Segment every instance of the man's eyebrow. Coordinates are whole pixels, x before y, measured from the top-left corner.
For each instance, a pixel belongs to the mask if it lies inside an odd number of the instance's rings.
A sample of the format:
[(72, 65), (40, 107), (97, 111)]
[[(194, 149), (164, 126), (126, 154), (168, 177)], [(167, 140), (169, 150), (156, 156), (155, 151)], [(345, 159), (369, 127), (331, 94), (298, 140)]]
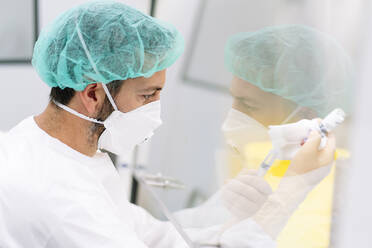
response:
[(161, 91), (162, 89), (162, 87), (155, 86), (153, 87), (146, 88), (139, 90), (142, 92), (146, 92)]
[(255, 104), (259, 103), (257, 101), (248, 97), (244, 96), (239, 96), (235, 94), (232, 90), (229, 90), (231, 95), (232, 96), (237, 99), (241, 101), (249, 102), (250, 103)]

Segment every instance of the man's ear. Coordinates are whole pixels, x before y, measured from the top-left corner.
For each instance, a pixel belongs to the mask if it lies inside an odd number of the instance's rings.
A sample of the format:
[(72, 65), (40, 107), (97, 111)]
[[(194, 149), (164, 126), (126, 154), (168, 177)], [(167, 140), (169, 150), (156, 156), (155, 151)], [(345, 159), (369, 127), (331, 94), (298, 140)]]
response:
[(105, 98), (105, 93), (101, 84), (99, 83), (93, 83), (95, 84), (90, 84), (82, 91), (78, 91), (77, 94), (79, 97), (83, 106), (89, 115), (90, 116), (91, 116), (98, 112), (101, 108), (104, 102)]

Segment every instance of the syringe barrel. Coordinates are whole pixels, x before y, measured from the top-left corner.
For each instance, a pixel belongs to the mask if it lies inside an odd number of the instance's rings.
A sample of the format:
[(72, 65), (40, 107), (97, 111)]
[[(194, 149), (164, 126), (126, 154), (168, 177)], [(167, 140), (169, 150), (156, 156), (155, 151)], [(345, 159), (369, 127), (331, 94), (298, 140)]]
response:
[(327, 131), (328, 132), (332, 131), (335, 128), (339, 125), (344, 121), (346, 115), (344, 111), (342, 109), (338, 108), (334, 110), (323, 119), (322, 122), (323, 125)]

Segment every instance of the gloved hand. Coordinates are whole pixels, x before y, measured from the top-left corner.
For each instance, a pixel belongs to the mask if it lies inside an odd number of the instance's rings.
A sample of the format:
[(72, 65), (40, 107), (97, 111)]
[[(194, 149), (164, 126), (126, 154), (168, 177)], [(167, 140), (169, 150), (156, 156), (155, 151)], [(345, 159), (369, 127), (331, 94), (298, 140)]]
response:
[(331, 133), (328, 134), (328, 139), (326, 145), (323, 149), (318, 149), (320, 145), (321, 141), (321, 135), (316, 131), (312, 131), (307, 139), (306, 143), (303, 146), (295, 155), (289, 167), (286, 175), (288, 176), (304, 174), (330, 164), (334, 160), (334, 156), (336, 148), (336, 143), (335, 136)]
[[(316, 131), (320, 132), (319, 123), (322, 120), (316, 119), (310, 120), (304, 119), (294, 123), (287, 124), (281, 125), (269, 126), (269, 135), (272, 142), (273, 148), (277, 153), (277, 159), (284, 160), (292, 160), (297, 152), (302, 148), (302, 144), (308, 137), (311, 131)], [(327, 136), (323, 136), (320, 148), (324, 147), (327, 140)]]
[(239, 219), (244, 219), (249, 217), (256, 213), (266, 201), (268, 197), (272, 192), (270, 185), (261, 177), (257, 175), (257, 171), (249, 170), (243, 170), (237, 177), (231, 180), (221, 188), (222, 197), (221, 195), (223, 205), (230, 211), (233, 216)]
[(298, 207), (306, 198), (309, 192), (321, 181), (328, 175), (331, 170), (335, 149), (335, 137), (331, 134), (328, 135), (328, 140), (324, 149), (319, 150), (319, 146), (321, 141), (321, 135), (316, 131), (312, 131), (306, 142), (295, 155), (286, 173), (286, 175), (280, 182), (278, 188), (274, 193), (270, 195), (268, 199), (260, 209), (252, 218), (258, 224), (275, 240), (280, 232), (282, 231), (289, 219)]

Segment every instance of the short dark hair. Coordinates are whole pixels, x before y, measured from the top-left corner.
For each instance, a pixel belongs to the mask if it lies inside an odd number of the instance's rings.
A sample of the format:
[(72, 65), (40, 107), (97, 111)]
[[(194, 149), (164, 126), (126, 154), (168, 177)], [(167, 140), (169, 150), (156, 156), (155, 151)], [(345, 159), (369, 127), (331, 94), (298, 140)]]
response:
[[(50, 95), (49, 97), (51, 102), (55, 101), (65, 105), (69, 104), (69, 103), (74, 96), (76, 91), (74, 89), (66, 87), (67, 88), (62, 89), (58, 87), (53, 87), (51, 90)], [(116, 80), (107, 84), (107, 88), (108, 88), (113, 98), (117, 95), (124, 81), (122, 80)]]

